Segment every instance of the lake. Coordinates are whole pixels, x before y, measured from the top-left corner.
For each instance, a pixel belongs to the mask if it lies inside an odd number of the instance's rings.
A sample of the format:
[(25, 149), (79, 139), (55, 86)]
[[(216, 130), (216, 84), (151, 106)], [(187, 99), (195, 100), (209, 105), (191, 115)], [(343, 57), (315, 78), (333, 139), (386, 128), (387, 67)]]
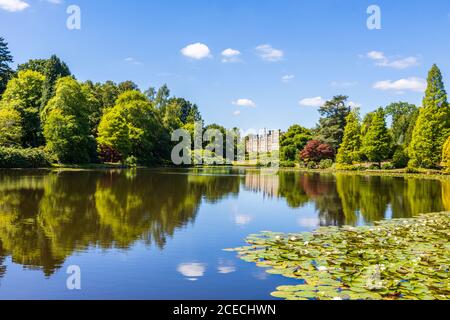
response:
[[(320, 226), (367, 225), (382, 219), (407, 218), (423, 213), (450, 210), (450, 181), (429, 180), (344, 174), (323, 174), (292, 172), (271, 172), (240, 168), (183, 169), (60, 171), (0, 171), (0, 299), (272, 299), (270, 293), (279, 285), (296, 284), (295, 280), (268, 274), (262, 269), (238, 259), (234, 253), (224, 252), (225, 248), (243, 246), (247, 235), (266, 230), (281, 232), (313, 231)], [(81, 267), (81, 290), (67, 290), (67, 268), (74, 265)]]

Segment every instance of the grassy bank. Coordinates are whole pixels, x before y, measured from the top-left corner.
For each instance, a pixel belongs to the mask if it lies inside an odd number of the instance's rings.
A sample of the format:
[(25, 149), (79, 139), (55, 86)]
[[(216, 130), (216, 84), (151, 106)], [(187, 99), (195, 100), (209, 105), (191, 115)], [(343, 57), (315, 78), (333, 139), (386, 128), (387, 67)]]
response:
[(318, 169), (289, 168), (281, 168), (280, 170), (288, 172), (290, 171), (295, 172), (318, 173), (322, 173), (335, 174), (335, 173), (351, 175), (377, 176), (400, 177), (406, 178), (427, 179), (431, 179), (450, 180), (450, 174), (444, 171), (434, 170), (416, 169), (415, 172), (409, 172), (408, 169), (384, 170), (367, 170), (361, 171), (347, 170), (325, 169), (324, 170)]
[(249, 236), (247, 240), (249, 246), (225, 250), (237, 252), (240, 258), (248, 262), (256, 263), (258, 267), (266, 268), (268, 273), (296, 279), (300, 282), (294, 286), (282, 286), (272, 293), (274, 297), (293, 300), (449, 300), (450, 296), (450, 212), (423, 215), (409, 220), (401, 219), (382, 222), (373, 227), (348, 227), (340, 228), (332, 227), (322, 228), (313, 233), (287, 234), (268, 232)]

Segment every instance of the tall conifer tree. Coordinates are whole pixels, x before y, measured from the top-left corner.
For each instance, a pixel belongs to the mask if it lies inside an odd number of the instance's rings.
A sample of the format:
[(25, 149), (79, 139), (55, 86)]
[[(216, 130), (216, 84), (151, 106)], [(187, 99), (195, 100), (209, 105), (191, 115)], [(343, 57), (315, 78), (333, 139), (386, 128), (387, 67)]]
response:
[(427, 88), (423, 102), (413, 133), (411, 144), (409, 148), (410, 162), (410, 166), (424, 168), (434, 168), (438, 166), (442, 159), (442, 154), (443, 146), (450, 133), (450, 108), (447, 99), (447, 94), (445, 90), (441, 72), (437, 66), (434, 64), (429, 73), (427, 83)]

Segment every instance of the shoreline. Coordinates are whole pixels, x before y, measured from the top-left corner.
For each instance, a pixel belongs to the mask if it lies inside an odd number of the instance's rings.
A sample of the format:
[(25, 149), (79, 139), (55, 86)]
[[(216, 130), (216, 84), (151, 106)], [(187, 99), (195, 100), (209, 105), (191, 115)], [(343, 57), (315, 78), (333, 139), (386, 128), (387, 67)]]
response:
[[(313, 173), (318, 174), (338, 174), (353, 175), (376, 176), (380, 176), (404, 178), (426, 179), (443, 180), (450, 180), (450, 173), (436, 170), (417, 169), (418, 173), (407, 172), (407, 169), (381, 170), (363, 170), (359, 171), (353, 170), (323, 169), (291, 168), (281, 168), (276, 169), (279, 171), (284, 172)], [(119, 170), (142, 169), (178, 169), (229, 168), (243, 169), (260, 171), (265, 169), (264, 167), (248, 166), (196, 166), (188, 167), (166, 166), (159, 166), (149, 167), (145, 166), (129, 167), (119, 164), (104, 164), (67, 165), (53, 165), (48, 167), (32, 168), (0, 168), (0, 171), (32, 170), (81, 170), (109, 170), (114, 169)]]

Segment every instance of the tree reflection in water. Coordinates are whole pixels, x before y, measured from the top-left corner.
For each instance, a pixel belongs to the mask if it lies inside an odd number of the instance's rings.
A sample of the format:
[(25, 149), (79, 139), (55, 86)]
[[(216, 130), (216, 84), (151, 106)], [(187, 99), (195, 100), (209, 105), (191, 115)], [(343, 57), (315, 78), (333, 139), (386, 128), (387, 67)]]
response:
[(248, 171), (245, 180), (246, 189), (285, 199), (290, 208), (301, 208), (310, 203), (314, 204), (321, 225), (326, 226), (335, 225), (339, 226), (346, 225), (356, 225), (361, 218), (364, 223), (372, 223), (387, 218), (408, 218), (423, 213), (436, 212), (450, 209), (450, 181), (444, 181), (407, 178), (399, 178), (380, 176), (347, 174), (343, 173), (330, 174), (288, 172), (280, 171), (278, 175), (264, 176), (254, 171)]
[(225, 168), (217, 169), (116, 171), (0, 171), (0, 278), (6, 273), (5, 258), (10, 256), (12, 261), (27, 268), (43, 270), (46, 276), (52, 275), (72, 253), (94, 247), (105, 249), (117, 248), (126, 250), (138, 241), (162, 249), (177, 230), (194, 223), (202, 200), (213, 204), (228, 196), (237, 197), (243, 192), (255, 192), (269, 198), (283, 199), (290, 208), (301, 208), (313, 204), (321, 225), (337, 225), (367, 223), (386, 218), (406, 218), (422, 213), (450, 210), (450, 181), (409, 179), (345, 174), (318, 174), (291, 172), (267, 173), (263, 171)]
[(74, 251), (81, 251), (91, 247), (127, 249), (140, 239), (148, 245), (154, 244), (160, 248), (164, 248), (167, 237), (173, 236), (175, 231), (194, 221), (202, 199), (213, 202), (229, 194), (239, 194), (239, 178), (235, 176), (200, 176), (196, 178), (191, 175), (168, 175), (163, 172), (144, 174), (133, 171), (82, 171), (63, 171), (34, 173), (4, 172), (0, 174), (0, 263), (5, 256), (11, 256), (13, 261), (31, 269), (42, 269), (47, 276), (54, 273)]

